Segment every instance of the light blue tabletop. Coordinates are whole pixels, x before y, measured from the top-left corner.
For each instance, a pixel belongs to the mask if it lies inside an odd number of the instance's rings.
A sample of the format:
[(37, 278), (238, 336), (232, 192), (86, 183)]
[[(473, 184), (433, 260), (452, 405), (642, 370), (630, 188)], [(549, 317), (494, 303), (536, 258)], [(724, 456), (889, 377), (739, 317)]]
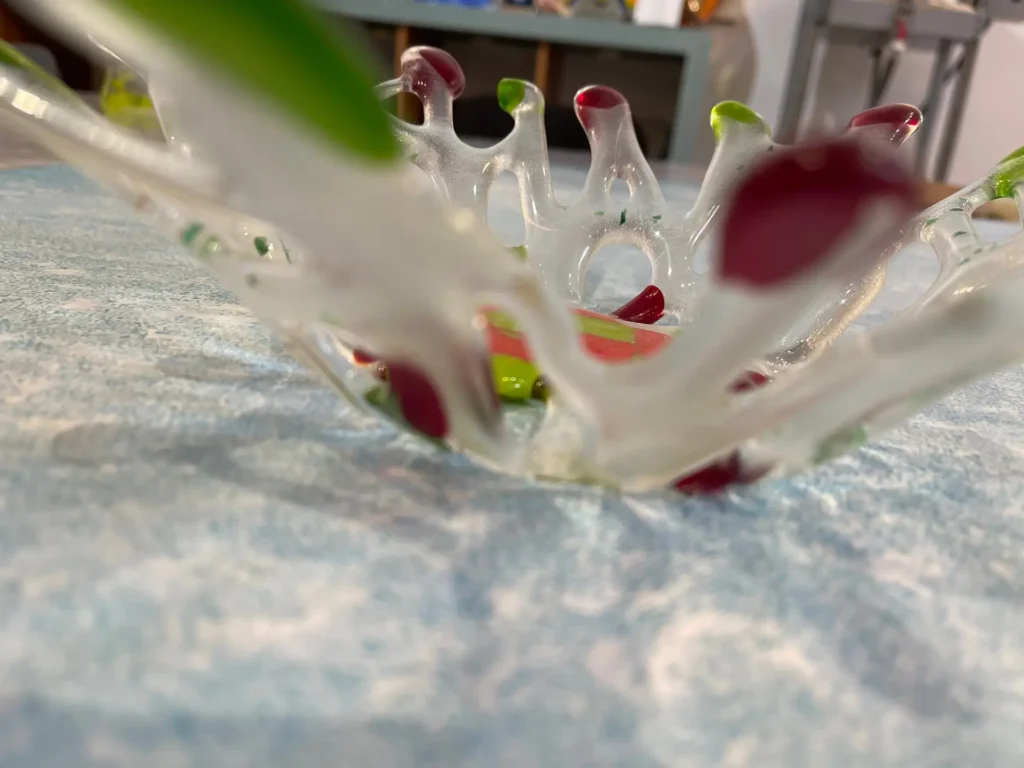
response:
[[(623, 498), (587, 488), (543, 486), (490, 475), (456, 457), (441, 455), (353, 412), (289, 357), (233, 299), (116, 203), (65, 167), (53, 166), (0, 174), (0, 767), (245, 766), (592, 768), (930, 766), (975, 768), (1024, 766), (1024, 375), (1016, 369), (951, 397), (891, 436), (812, 474), (715, 499), (687, 500), (670, 494)], [(906, 300), (933, 269), (921, 258), (900, 259), (872, 320)], [(672, 184), (668, 197), (685, 202), (692, 190)], [(577, 187), (580, 174), (564, 169), (559, 184)], [(605, 276), (602, 288), (610, 298), (623, 284)]]

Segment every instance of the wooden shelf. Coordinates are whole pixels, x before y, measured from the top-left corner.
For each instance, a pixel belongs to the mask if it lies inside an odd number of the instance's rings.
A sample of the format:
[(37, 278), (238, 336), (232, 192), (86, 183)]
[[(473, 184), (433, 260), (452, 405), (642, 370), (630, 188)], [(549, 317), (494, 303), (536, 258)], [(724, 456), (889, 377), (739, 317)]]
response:
[[(414, 45), (418, 33), (434, 31), (530, 42), (535, 47), (532, 78), (547, 99), (558, 91), (562, 51), (570, 47), (674, 58), (682, 63), (682, 74), (676, 94), (669, 145), (669, 159), (683, 164), (690, 161), (698, 132), (706, 129), (703, 99), (709, 72), (710, 32), (706, 27), (663, 28), (586, 18), (571, 18), (527, 12), (478, 9), (401, 0), (313, 0), (324, 11), (370, 25), (385, 25), (395, 28), (396, 59), (407, 42)], [(412, 109), (400, 103), (400, 110)]]

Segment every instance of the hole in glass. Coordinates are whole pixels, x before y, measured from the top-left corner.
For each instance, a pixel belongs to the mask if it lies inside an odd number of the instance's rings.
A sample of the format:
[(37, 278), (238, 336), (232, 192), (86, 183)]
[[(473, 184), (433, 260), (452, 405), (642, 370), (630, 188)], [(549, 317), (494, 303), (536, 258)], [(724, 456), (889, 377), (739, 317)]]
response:
[(651, 283), (652, 275), (651, 263), (646, 254), (635, 246), (624, 244), (601, 246), (591, 259), (583, 283), (583, 302), (586, 307), (601, 312), (610, 313), (632, 299)]
[(423, 119), (422, 108), (418, 98), (410, 93), (401, 93), (385, 99), (381, 102), (388, 112), (406, 122), (415, 125), (423, 125)]
[(1020, 234), (1022, 225), (1020, 219), (1019, 212), (1010, 200), (1000, 200), (985, 206), (981, 210), (985, 213), (998, 214), (999, 219), (976, 217), (974, 221), (975, 226), (982, 239), (986, 242), (998, 243)]
[(616, 178), (613, 182), (609, 192), (612, 201), (624, 207), (628, 204), (630, 197), (630, 192), (628, 184), (624, 179)]

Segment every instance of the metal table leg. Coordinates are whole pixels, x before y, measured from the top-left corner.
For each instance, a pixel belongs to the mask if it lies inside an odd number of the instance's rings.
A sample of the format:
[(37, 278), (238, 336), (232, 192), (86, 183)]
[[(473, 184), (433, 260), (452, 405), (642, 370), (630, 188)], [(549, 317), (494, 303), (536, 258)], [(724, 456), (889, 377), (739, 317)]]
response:
[(938, 151), (935, 176), (936, 181), (946, 181), (962, 123), (962, 117), (971, 83), (980, 45), (980, 37), (964, 44), (964, 60), (951, 96), (946, 118), (946, 127)]
[(871, 78), (866, 108), (870, 109), (877, 106), (885, 87), (882, 59), (882, 53), (881, 49), (877, 48), (871, 52), (872, 61)]
[(820, 21), (830, 5), (828, 0), (804, 0), (803, 8), (794, 48), (789, 67), (788, 82), (777, 129), (777, 140), (786, 143), (792, 143), (796, 138), (799, 129), (817, 43)]

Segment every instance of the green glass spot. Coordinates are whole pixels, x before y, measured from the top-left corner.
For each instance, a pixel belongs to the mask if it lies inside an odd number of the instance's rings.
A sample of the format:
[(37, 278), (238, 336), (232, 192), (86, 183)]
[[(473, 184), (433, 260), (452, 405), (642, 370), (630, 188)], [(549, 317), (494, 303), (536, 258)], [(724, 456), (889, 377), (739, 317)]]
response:
[(220, 244), (217, 238), (211, 235), (203, 244), (198, 255), (202, 258), (208, 258), (213, 254), (220, 250)]
[(930, 217), (932, 218), (928, 218), (925, 222), (925, 226), (931, 226), (935, 224), (938, 220), (938, 217)]
[(635, 333), (631, 327), (616, 321), (585, 315), (577, 315), (576, 319), (577, 327), (581, 333), (609, 340), (630, 343), (635, 343)]
[(501, 80), (498, 85), (497, 92), (498, 103), (502, 110), (511, 115), (514, 111), (522, 102), (525, 97), (526, 91), (526, 83), (518, 79), (507, 78)]
[(759, 126), (765, 135), (770, 135), (770, 130), (760, 115), (742, 103), (734, 101), (723, 101), (711, 109), (710, 123), (715, 135), (716, 140), (720, 140), (725, 127), (726, 121), (730, 121), (752, 126)]
[(254, 244), (258, 254), (261, 256), (265, 256), (270, 251), (270, 247), (267, 238), (262, 236), (259, 236), (254, 239)]
[(386, 111), (373, 92), (375, 76), (365, 62), (364, 47), (356, 41), (341, 36), (338, 28), (327, 24), (324, 19), (298, 0), (259, 0), (251, 3), (234, 0), (205, 0), (201, 3), (160, 0), (105, 0), (115, 13), (142, 25), (252, 93), (265, 98), (340, 149), (370, 162), (397, 161), (400, 156), (399, 144), (390, 128)]
[(368, 403), (379, 409), (383, 410), (388, 404), (389, 399), (387, 390), (382, 386), (375, 386), (365, 393), (364, 398)]
[(968, 257), (963, 259), (959, 262), (958, 266), (963, 266), (970, 262), (970, 257)]
[(252, 288), (256, 288), (259, 284), (259, 279), (257, 275), (251, 273), (246, 275), (245, 279), (246, 285)]
[(491, 360), (492, 371), (495, 387), (499, 397), (506, 400), (521, 401), (532, 398), (536, 382), (539, 377), (539, 372), (533, 364), (516, 357), (505, 355), (494, 355)]
[(1024, 145), (1009, 154), (1000, 161), (999, 165), (1004, 164), (1013, 160), (1024, 158)]
[(868, 436), (866, 430), (860, 425), (849, 426), (835, 432), (820, 443), (812, 460), (816, 464), (831, 460), (860, 447), (867, 442)]
[(598, 217), (602, 217), (606, 214), (605, 213), (602, 209), (601, 211), (596, 211), (594, 212), (594, 216)]
[(960, 207), (953, 207), (947, 210), (950, 212), (964, 212), (964, 208)]
[(1024, 181), (1024, 146), (1003, 158), (993, 177), (994, 194), (996, 198), (1009, 198), (1013, 197), (1015, 187)]
[(658, 222), (663, 218), (662, 215), (656, 215), (652, 217), (652, 221)]
[(494, 328), (509, 333), (518, 333), (519, 329), (512, 315), (501, 310), (489, 310), (484, 313), (487, 321)]
[(192, 223), (181, 232), (181, 241), (184, 245), (188, 246), (192, 244), (203, 228), (201, 224), (197, 223)]
[(968, 234), (966, 231), (960, 230), (959, 231), (955, 231), (952, 235), (953, 238), (964, 236)]
[(625, 224), (627, 216), (627, 212), (626, 209), (623, 209), (620, 214), (619, 225), (621, 226)]
[(148, 89), (141, 77), (130, 71), (116, 67), (107, 70), (100, 88), (100, 110), (115, 124), (155, 137), (162, 134), (160, 123), (148, 93)]
[(510, 250), (515, 254), (523, 261), (527, 260), (527, 249), (525, 245), (520, 245), (511, 247)]

